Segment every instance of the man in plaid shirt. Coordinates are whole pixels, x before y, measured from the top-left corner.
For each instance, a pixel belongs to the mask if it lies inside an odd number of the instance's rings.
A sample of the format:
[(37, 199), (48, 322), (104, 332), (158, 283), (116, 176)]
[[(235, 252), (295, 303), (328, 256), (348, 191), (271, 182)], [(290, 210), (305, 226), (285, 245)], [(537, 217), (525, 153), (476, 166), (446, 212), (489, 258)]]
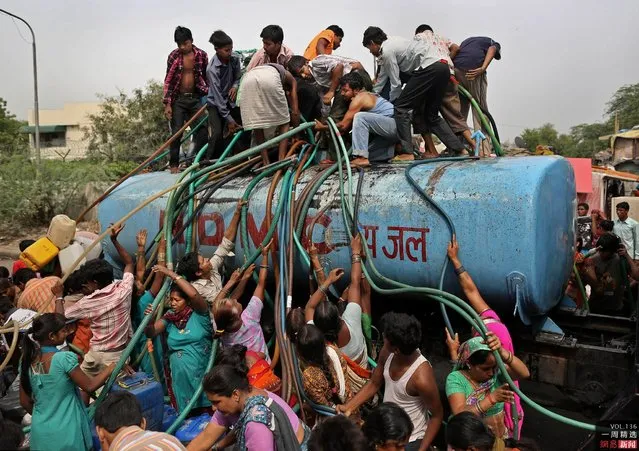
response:
[[(172, 134), (176, 132), (201, 108), (200, 99), (208, 94), (208, 88), (206, 74), (208, 59), (206, 52), (194, 46), (191, 31), (187, 28), (179, 26), (175, 29), (174, 38), (178, 47), (169, 54), (167, 62), (167, 70), (164, 82), (164, 95), (163, 99), (165, 116), (170, 121)], [(170, 149), (170, 169), (172, 173), (178, 172), (181, 135), (172, 142)], [(208, 140), (207, 128), (203, 126), (194, 134), (195, 144), (195, 151), (199, 150)]]
[(129, 340), (133, 333), (131, 323), (131, 305), (134, 282), (134, 263), (132, 258), (116, 239), (123, 228), (123, 224), (111, 230), (111, 240), (125, 266), (122, 280), (113, 281), (113, 269), (105, 260), (94, 260), (87, 263), (81, 269), (86, 272), (86, 279), (83, 288), (85, 296), (73, 305), (64, 310), (63, 285), (57, 284), (52, 290), (56, 298), (56, 312), (63, 314), (69, 319), (89, 319), (91, 330), (93, 335), (90, 341), (90, 350), (85, 354), (81, 369), (89, 375), (95, 376), (112, 363), (118, 362)]

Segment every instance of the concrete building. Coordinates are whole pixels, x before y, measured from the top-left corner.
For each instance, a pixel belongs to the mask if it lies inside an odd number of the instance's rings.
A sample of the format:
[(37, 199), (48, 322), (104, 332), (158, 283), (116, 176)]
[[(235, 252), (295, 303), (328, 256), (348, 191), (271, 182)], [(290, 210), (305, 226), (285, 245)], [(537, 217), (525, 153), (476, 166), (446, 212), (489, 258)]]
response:
[[(65, 103), (62, 109), (40, 109), (40, 135), (41, 157), (48, 159), (80, 159), (85, 157), (88, 149), (89, 141), (85, 139), (85, 130), (90, 124), (89, 115), (99, 113), (101, 103), (95, 102), (85, 103)], [(29, 133), (32, 155), (35, 150), (35, 128), (34, 113), (31, 108), (28, 112), (28, 126), (22, 127), (22, 132)]]

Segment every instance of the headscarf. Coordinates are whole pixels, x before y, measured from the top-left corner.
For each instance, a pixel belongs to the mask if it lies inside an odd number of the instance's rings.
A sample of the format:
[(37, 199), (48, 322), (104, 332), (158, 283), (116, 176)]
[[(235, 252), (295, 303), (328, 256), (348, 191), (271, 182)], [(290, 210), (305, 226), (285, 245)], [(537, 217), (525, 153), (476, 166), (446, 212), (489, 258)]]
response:
[(454, 367), (454, 371), (464, 369), (468, 367), (468, 362), (471, 356), (475, 353), (479, 351), (490, 351), (490, 349), (484, 342), (484, 338), (480, 337), (475, 337), (468, 340), (461, 345), (458, 352), (458, 359)]

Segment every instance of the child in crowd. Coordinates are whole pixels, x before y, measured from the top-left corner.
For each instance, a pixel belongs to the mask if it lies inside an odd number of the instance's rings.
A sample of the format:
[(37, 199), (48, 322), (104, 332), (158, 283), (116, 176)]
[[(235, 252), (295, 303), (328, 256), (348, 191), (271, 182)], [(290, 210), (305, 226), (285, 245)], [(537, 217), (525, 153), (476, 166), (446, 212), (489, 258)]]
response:
[[(262, 248), (262, 263), (260, 267), (258, 284), (245, 310), (237, 300), (242, 293), (228, 297), (228, 292), (235, 283), (234, 279), (229, 281), (215, 303), (213, 313), (217, 327), (216, 333), (221, 336), (222, 343), (226, 346), (237, 344), (245, 345), (247, 350), (256, 352), (270, 363), (268, 350), (260, 322), (263, 306), (263, 302), (268, 271), (268, 253), (271, 243)], [(253, 270), (250, 266), (244, 274), (247, 280)]]

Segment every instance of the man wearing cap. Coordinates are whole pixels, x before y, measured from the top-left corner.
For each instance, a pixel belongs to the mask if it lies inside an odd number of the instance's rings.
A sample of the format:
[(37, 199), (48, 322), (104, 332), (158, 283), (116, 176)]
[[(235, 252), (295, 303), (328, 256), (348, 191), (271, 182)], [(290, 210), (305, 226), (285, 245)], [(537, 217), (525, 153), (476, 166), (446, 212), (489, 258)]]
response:
[[(459, 47), (451, 46), (451, 55), (455, 68), (455, 77), (464, 88), (469, 91), (472, 96), (478, 103), (484, 112), (488, 113), (487, 96), (487, 69), (493, 59), (501, 60), (501, 45), (490, 37), (470, 37), (463, 41)], [(463, 96), (460, 97), (462, 115), (467, 119), (470, 108), (470, 101)], [(491, 153), (490, 139), (482, 141), (482, 155), (487, 156)], [(475, 130), (483, 129), (479, 118), (473, 111), (473, 121)], [(487, 131), (483, 130), (485, 135), (488, 136)]]

